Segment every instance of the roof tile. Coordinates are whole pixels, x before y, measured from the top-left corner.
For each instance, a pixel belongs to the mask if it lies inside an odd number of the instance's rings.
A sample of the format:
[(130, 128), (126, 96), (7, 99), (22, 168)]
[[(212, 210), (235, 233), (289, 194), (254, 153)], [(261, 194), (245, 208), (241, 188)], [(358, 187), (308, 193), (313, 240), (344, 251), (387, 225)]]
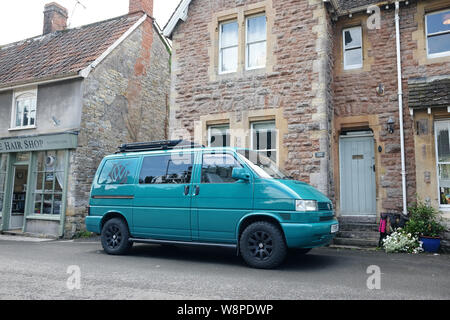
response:
[(126, 15), (76, 28), (59, 31), (42, 36), (35, 37), (0, 47), (0, 87), (5, 87), (20, 83), (35, 81), (77, 73), (92, 63), (140, 19), (143, 13)]

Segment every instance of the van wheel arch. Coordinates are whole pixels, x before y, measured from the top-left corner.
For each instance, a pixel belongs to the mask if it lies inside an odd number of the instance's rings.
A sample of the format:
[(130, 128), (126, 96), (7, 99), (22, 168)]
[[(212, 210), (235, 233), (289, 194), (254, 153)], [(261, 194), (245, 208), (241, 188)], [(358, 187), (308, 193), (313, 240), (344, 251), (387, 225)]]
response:
[(280, 231), (283, 236), (283, 238), (286, 244), (286, 238), (283, 230), (279, 221), (276, 219), (270, 216), (259, 214), (255, 215), (253, 215), (249, 216), (242, 221), (239, 227), (237, 237), (237, 254), (239, 255), (240, 240), (241, 236), (245, 229), (253, 223), (257, 222), (261, 222), (261, 221), (270, 223), (277, 227)]
[(128, 228), (129, 231), (129, 227), (127, 219), (121, 214), (117, 212), (109, 212), (111, 213), (107, 213), (102, 219), (100, 226), (100, 231), (102, 230), (107, 221), (108, 221), (114, 218), (118, 218), (123, 220)]

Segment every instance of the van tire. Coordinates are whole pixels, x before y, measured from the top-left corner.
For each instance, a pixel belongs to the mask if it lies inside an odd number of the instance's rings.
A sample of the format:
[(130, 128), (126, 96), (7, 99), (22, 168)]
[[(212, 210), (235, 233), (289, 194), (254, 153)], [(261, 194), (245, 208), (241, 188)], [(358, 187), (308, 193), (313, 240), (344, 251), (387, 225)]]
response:
[(101, 242), (104, 250), (107, 254), (114, 255), (124, 255), (128, 253), (134, 243), (129, 241), (130, 235), (128, 227), (124, 220), (119, 218), (114, 218), (107, 221), (104, 225), (102, 229), (101, 236)]
[(278, 227), (271, 223), (263, 221), (259, 221), (251, 224), (244, 230), (240, 238), (240, 252), (245, 262), (251, 267), (261, 269), (272, 269), (281, 265), (287, 256), (287, 246), (285, 242), (284, 235)]

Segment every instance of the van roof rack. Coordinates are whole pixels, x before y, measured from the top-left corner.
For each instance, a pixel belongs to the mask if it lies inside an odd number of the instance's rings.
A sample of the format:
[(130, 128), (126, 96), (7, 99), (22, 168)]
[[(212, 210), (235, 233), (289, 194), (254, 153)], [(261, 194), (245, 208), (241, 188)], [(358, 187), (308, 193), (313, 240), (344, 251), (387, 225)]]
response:
[(157, 141), (137, 143), (122, 144), (119, 148), (119, 151), (116, 153), (137, 152), (149, 151), (162, 150), (185, 149), (200, 148), (204, 148), (204, 146), (195, 143), (190, 141), (182, 140), (168, 140), (166, 141)]

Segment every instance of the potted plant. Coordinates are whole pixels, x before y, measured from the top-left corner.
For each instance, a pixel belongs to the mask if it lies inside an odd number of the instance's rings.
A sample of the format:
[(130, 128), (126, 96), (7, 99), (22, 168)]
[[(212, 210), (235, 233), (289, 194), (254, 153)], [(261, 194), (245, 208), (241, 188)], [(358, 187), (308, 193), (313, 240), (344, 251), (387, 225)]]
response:
[(419, 201), (409, 208), (409, 220), (406, 224), (405, 228), (406, 232), (418, 236), (423, 248), (427, 252), (438, 252), (441, 240), (440, 236), (443, 231), (445, 231), (445, 226), (441, 223), (442, 219), (439, 211), (432, 207), (427, 205), (419, 200)]

